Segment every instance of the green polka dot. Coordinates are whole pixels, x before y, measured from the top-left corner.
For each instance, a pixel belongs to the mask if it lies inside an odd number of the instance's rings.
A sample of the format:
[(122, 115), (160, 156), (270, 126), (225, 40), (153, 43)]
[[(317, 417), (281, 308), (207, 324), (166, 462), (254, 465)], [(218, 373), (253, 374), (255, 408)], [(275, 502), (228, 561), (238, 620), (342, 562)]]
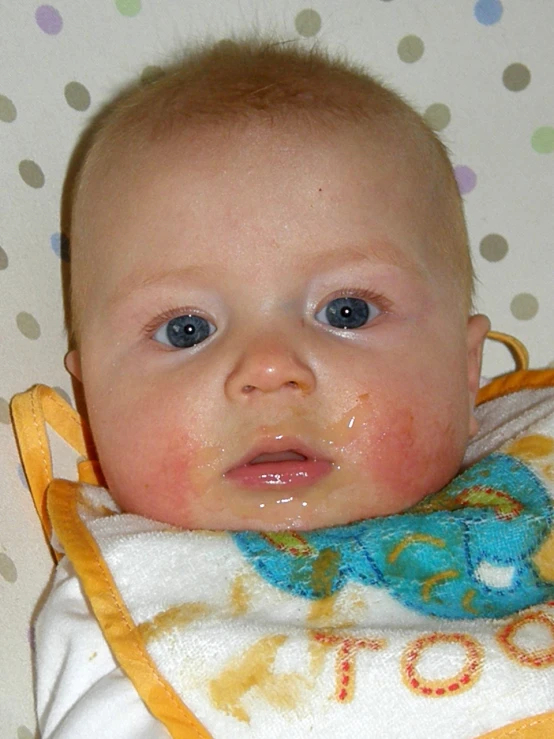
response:
[(508, 251), (508, 242), (504, 237), (498, 234), (489, 234), (482, 239), (480, 243), (480, 252), (483, 258), (490, 262), (496, 262), (502, 260), (506, 255)]
[(37, 189), (43, 187), (45, 180), (42, 170), (38, 164), (31, 160), (22, 160), (19, 165), (19, 173), (23, 181), (29, 186)]
[(402, 38), (398, 45), (398, 49), (397, 49), (399, 58), (404, 62), (409, 63), (413, 63), (419, 60), (423, 56), (424, 50), (424, 43), (420, 37), (413, 35), (409, 35), (403, 38)]
[(0, 248), (0, 270), (3, 270), (7, 268), (9, 263), (8, 255), (7, 254), (1, 246)]
[(122, 15), (132, 17), (137, 15), (141, 10), (141, 0), (116, 0), (115, 4), (117, 9)]
[(539, 307), (538, 301), (536, 297), (527, 293), (522, 293), (515, 296), (512, 301), (510, 307), (512, 313), (514, 317), (520, 320), (530, 320), (537, 314)]
[(544, 126), (535, 130), (532, 136), (531, 143), (533, 149), (539, 153), (552, 153), (554, 150), (554, 127), (550, 126)]
[(428, 125), (433, 129), (437, 131), (441, 131), (450, 123), (451, 117), (450, 109), (447, 105), (440, 103), (436, 103), (429, 106), (426, 110), (423, 117)]
[(20, 312), (16, 318), (17, 327), (24, 336), (30, 339), (35, 340), (39, 338), (41, 334), (40, 326), (36, 319), (31, 314), (24, 312)]
[(295, 19), (295, 27), (298, 34), (304, 37), (313, 37), (320, 31), (322, 24), (321, 17), (318, 12), (312, 9), (304, 9), (298, 13)]
[(507, 66), (503, 73), (503, 84), (508, 90), (516, 92), (524, 89), (529, 85), (531, 77), (529, 69), (524, 65), (520, 63), (515, 63)]
[(80, 83), (75, 81), (73, 81), (65, 85), (64, 94), (66, 101), (70, 107), (78, 111), (84, 111), (89, 108), (91, 101), (90, 94), (86, 87)]
[(0, 575), (3, 579), (9, 583), (15, 583), (17, 579), (17, 569), (13, 561), (5, 553), (0, 553)]
[(17, 111), (15, 106), (11, 99), (3, 95), (0, 95), (0, 120), (9, 123), (15, 120), (17, 116)]
[(141, 82), (144, 84), (148, 84), (154, 82), (160, 78), (164, 75), (164, 70), (158, 66), (151, 65), (144, 68), (141, 74)]
[(8, 401), (4, 398), (0, 396), (0, 423), (8, 425), (11, 423), (11, 420)]

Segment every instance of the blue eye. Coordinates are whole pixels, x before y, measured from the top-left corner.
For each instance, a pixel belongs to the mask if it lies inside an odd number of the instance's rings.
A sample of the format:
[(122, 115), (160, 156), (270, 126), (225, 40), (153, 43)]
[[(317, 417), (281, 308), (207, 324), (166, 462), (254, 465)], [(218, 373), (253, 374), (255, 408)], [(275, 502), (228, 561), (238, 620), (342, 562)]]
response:
[(336, 328), (345, 329), (354, 329), (362, 327), (370, 320), (376, 317), (380, 312), (373, 304), (369, 303), (365, 300), (358, 298), (345, 296), (333, 299), (327, 303), (325, 307), (316, 314), (315, 318)]
[(182, 315), (171, 319), (162, 325), (153, 336), (156, 341), (177, 348), (190, 348), (202, 342), (210, 335), (215, 332), (216, 328), (204, 318), (196, 315)]

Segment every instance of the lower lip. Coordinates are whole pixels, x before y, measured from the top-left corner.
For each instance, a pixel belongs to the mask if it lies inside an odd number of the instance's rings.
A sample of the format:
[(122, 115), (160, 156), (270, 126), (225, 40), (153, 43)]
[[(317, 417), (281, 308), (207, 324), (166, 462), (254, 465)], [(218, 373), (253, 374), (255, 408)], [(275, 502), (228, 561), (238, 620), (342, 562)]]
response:
[(225, 478), (229, 479), (243, 487), (257, 490), (270, 489), (281, 489), (294, 490), (312, 485), (331, 472), (332, 468), (331, 462), (323, 460), (270, 462), (238, 467), (225, 474)]

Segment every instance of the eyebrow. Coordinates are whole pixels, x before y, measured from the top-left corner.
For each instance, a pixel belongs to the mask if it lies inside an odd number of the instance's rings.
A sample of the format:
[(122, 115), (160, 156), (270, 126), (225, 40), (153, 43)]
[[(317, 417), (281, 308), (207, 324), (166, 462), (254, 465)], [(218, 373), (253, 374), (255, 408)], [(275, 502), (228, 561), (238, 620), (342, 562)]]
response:
[(371, 264), (386, 264), (405, 269), (411, 269), (423, 274), (426, 270), (422, 262), (395, 248), (389, 241), (376, 241), (371, 243), (362, 245), (348, 245), (337, 249), (333, 249), (305, 258), (303, 266), (310, 271), (318, 269), (327, 269), (347, 261), (354, 264), (367, 262)]
[(136, 274), (132, 273), (126, 276), (118, 286), (118, 291), (107, 300), (111, 308), (116, 306), (128, 299), (130, 295), (134, 295), (148, 289), (149, 287), (169, 281), (182, 283), (193, 277), (206, 277), (212, 279), (217, 274), (224, 274), (224, 271), (214, 266), (208, 266), (192, 265), (186, 267), (160, 270), (153, 273), (142, 279), (137, 279)]
[[(327, 270), (337, 266), (341, 266), (346, 262), (353, 265), (362, 263), (377, 264), (387, 264), (401, 268), (415, 270), (422, 275), (425, 270), (423, 265), (385, 241), (357, 246), (348, 245), (307, 256), (300, 260), (300, 268), (311, 274), (320, 270)], [(218, 276), (224, 278), (228, 270), (212, 265), (192, 265), (176, 269), (166, 269), (157, 271), (143, 279), (137, 279), (136, 274), (131, 273), (125, 277), (118, 287), (117, 293), (110, 297), (107, 302), (111, 308), (115, 307), (126, 300), (132, 295), (139, 294), (150, 287), (167, 282), (175, 282), (182, 283), (195, 277), (203, 277), (211, 281)]]

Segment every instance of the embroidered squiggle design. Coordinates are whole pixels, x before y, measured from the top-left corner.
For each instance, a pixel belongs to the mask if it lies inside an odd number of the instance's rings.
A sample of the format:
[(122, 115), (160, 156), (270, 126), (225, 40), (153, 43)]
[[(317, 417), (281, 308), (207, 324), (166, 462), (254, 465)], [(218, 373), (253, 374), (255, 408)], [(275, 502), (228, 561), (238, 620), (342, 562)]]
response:
[(347, 526), (304, 532), (265, 534), (254, 532), (233, 533), (234, 542), (259, 575), (278, 588), (309, 599), (325, 598), (339, 591), (349, 582), (383, 588), (407, 607), (429, 615), (453, 619), (504, 616), (554, 598), (554, 583), (544, 568), (540, 550), (551, 539), (554, 516), (552, 501), (544, 484), (529, 466), (517, 456), (495, 453), (485, 458), (454, 479), (449, 485), (403, 514), (367, 520)]

